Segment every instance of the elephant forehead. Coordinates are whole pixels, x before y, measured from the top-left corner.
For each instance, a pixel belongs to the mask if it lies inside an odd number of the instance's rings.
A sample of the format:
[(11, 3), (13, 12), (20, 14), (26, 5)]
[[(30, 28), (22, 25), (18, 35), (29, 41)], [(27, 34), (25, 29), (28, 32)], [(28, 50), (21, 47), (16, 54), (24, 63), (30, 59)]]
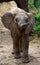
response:
[(17, 18), (26, 19), (29, 17), (25, 14), (23, 13), (18, 13), (16, 16)]
[(22, 16), (26, 16), (24, 17), (28, 16), (24, 13), (18, 13), (18, 15)]

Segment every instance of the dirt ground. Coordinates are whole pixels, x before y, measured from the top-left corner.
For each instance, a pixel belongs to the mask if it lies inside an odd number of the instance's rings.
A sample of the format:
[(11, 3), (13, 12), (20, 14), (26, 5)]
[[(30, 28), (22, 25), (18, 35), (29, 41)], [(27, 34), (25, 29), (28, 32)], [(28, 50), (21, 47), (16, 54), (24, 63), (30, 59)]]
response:
[(16, 3), (12, 1), (12, 2), (7, 3), (3, 2), (5, 3), (0, 3), (0, 65), (40, 65), (40, 38), (37, 38), (37, 36), (29, 37), (33, 40), (30, 40), (29, 47), (29, 52), (30, 62), (28, 63), (22, 63), (21, 58), (19, 59), (14, 59), (14, 55), (11, 54), (12, 52), (13, 47), (12, 42), (12, 37), (11, 39), (10, 31), (4, 27), (1, 21), (1, 16), (7, 11), (16, 6), (15, 4)]

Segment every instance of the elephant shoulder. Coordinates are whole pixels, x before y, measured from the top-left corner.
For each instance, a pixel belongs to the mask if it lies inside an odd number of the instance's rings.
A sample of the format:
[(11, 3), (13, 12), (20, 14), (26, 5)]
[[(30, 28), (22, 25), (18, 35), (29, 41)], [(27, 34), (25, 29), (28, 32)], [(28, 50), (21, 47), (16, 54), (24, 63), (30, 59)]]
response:
[(30, 17), (34, 17), (32, 13), (28, 13), (26, 14)]
[(32, 23), (34, 23), (35, 19), (33, 14), (31, 13), (27, 13), (28, 17), (29, 17), (29, 21)]

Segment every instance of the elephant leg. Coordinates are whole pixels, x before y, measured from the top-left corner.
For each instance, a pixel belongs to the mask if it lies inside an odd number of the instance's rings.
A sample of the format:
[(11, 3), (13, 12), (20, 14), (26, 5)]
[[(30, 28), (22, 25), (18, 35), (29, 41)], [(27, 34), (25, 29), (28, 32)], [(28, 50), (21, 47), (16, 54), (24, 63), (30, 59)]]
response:
[(20, 58), (21, 57), (19, 47), (19, 39), (18, 35), (15, 34), (13, 38), (12, 33), (11, 35), (13, 40), (13, 49), (14, 57), (16, 58)]
[(21, 53), (22, 51), (22, 37), (21, 37), (19, 43), (19, 47)]
[(22, 49), (23, 53), (22, 58), (22, 62), (27, 63), (29, 62), (28, 50), (29, 48), (29, 35), (28, 34), (24, 34), (22, 40)]

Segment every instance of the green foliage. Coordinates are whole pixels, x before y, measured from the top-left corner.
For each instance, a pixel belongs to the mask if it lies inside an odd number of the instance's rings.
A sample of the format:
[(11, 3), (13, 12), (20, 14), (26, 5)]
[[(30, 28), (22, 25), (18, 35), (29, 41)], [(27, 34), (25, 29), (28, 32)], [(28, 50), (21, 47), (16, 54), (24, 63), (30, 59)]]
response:
[(34, 0), (34, 5), (37, 9), (38, 5), (38, 0)]
[(29, 9), (34, 9), (35, 8), (34, 5), (34, 0), (29, 0), (28, 5), (29, 3), (28, 7), (29, 5)]
[[(34, 15), (35, 21), (33, 31), (39, 35), (40, 35), (40, 0), (29, 0), (28, 4), (29, 3), (28, 7), (29, 5), (29, 11), (32, 11), (30, 12), (34, 11), (34, 14), (36, 11), (36, 14)], [(35, 3), (34, 4), (34, 2), (35, 2)], [(36, 7), (35, 8), (35, 6), (36, 6)]]
[(34, 31), (38, 34), (40, 34), (40, 13), (39, 13), (35, 15), (34, 14), (35, 20), (34, 27)]
[(28, 4), (29, 10), (32, 10), (40, 12), (40, 0), (28, 0)]
[(38, 8), (40, 7), (40, 0), (34, 0), (34, 5), (37, 9)]
[(39, 13), (35, 15), (34, 15), (36, 20), (39, 20), (40, 22), (40, 13)]

